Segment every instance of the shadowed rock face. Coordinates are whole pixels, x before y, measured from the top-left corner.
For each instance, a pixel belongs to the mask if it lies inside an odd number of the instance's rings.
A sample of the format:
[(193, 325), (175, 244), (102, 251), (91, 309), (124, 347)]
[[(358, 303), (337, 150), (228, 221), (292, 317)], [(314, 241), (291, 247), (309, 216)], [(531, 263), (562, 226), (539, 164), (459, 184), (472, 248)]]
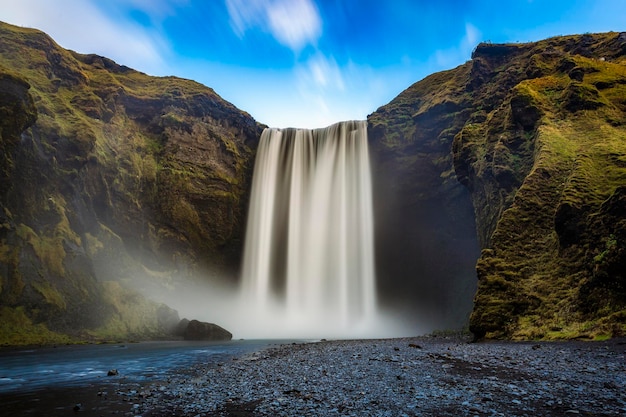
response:
[[(623, 185), (626, 180), (626, 56), (626, 35), (616, 33), (560, 37), (529, 44), (501, 45), (479, 44), (469, 62), (451, 71), (434, 74), (417, 83), (369, 117), (371, 137), (378, 161), (379, 195), (386, 196), (378, 206), (384, 222), (393, 222), (394, 205), (407, 208), (396, 229), (405, 239), (400, 241), (383, 230), (379, 264), (400, 282), (420, 280), (453, 283), (443, 269), (453, 253), (472, 253), (452, 244), (439, 254), (433, 248), (426, 259), (415, 261), (415, 250), (406, 250), (405, 243), (416, 244), (420, 230), (433, 230), (428, 236), (468, 236), (455, 223), (466, 226), (472, 221), (461, 214), (468, 198), (455, 185), (457, 180), (469, 190), (481, 253), (477, 263), (478, 287), (469, 326), (477, 337), (542, 338), (600, 337), (621, 335), (625, 331), (626, 299), (623, 269), (626, 243), (622, 236), (624, 212), (616, 207), (623, 198)], [(418, 211), (434, 205), (434, 217), (425, 222), (414, 220)], [(388, 175), (395, 181), (389, 186)]]
[[(158, 318), (159, 307), (128, 289), (128, 283), (146, 289), (175, 285), (176, 280), (197, 280), (200, 271), (215, 275), (231, 274), (238, 268), (254, 149), (262, 128), (248, 115), (220, 98), (213, 90), (192, 81), (171, 77), (151, 77), (96, 55), (83, 55), (62, 49), (42, 32), (0, 24), (0, 119), (2, 136), (0, 166), (2, 181), (0, 192), (0, 301), (3, 322), (24, 322), (22, 327), (41, 326), (37, 332), (54, 340), (60, 333), (78, 337), (98, 337), (155, 336), (166, 330)], [(5, 328), (0, 336), (0, 343), (27, 342), (18, 329)]]
[(390, 103), (368, 117), (374, 191), (376, 259), (379, 295), (384, 307), (402, 310), (423, 331), (465, 327), (472, 307), (472, 297), (476, 289), (475, 264), (479, 252), (473, 211), (469, 193), (458, 181), (454, 171), (451, 149), (454, 136), (467, 117), (464, 109), (468, 104), (455, 98), (455, 92), (450, 83), (458, 83), (457, 78), (466, 68), (436, 74), (408, 89)]
[(18, 75), (7, 71), (0, 72), (0, 115), (2, 115), (0, 122), (0, 180), (0, 197), (4, 198), (7, 192), (10, 188), (10, 181), (14, 165), (11, 156), (19, 142), (21, 132), (33, 124), (37, 117), (37, 113), (32, 97), (28, 92), (30, 85)]

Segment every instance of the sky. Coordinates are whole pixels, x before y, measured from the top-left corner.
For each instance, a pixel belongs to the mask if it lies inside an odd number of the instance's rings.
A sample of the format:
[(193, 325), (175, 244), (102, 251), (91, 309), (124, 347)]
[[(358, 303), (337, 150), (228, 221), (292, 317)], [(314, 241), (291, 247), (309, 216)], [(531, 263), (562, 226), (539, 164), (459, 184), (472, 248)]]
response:
[(271, 127), (323, 127), (342, 120), (363, 119), (417, 81), (432, 73), (456, 67), (470, 59), (472, 50), (480, 42), (528, 42), (559, 35), (614, 31), (626, 31), (626, 0), (376, 0), (18, 0), (0, 0), (0, 20), (20, 26), (36, 28), (49, 34), (62, 47), (82, 53), (96, 53), (148, 74), (158, 76), (172, 75), (192, 79), (212, 88), (222, 97)]

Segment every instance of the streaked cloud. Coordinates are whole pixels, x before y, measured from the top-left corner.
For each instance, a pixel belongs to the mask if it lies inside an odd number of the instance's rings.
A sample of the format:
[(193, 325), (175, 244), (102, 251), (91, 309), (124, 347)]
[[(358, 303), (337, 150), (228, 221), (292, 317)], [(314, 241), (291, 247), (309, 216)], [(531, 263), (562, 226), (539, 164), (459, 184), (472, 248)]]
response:
[(302, 65), (296, 68), (296, 75), (301, 86), (311, 86), (320, 89), (330, 89), (343, 91), (345, 88), (344, 78), (340, 68), (332, 57), (329, 58), (320, 53), (317, 53)]
[(561, 34), (622, 30), (626, 4), (625, 0), (597, 0), (590, 5), (583, 1), (560, 0), (542, 1), (517, 0), (503, 3), (496, 8), (486, 0), (463, 2), (452, 0), (431, 3), (406, 0), (375, 2), (324, 0), (0, 0), (0, 20), (45, 31), (62, 46), (80, 52), (104, 55), (120, 63), (153, 75), (176, 75), (203, 83), (261, 122), (274, 126), (320, 127), (345, 119), (362, 119), (378, 107), (387, 103), (408, 86), (431, 73), (452, 68), (470, 59), (472, 49), (482, 40), (497, 42), (531, 41)]
[[(1, 19), (18, 25), (40, 29), (48, 34), (63, 47), (83, 53), (96, 53), (113, 59), (119, 63), (157, 75), (166, 74), (167, 62), (166, 58), (170, 49), (169, 41), (158, 32), (141, 26), (127, 19), (120, 18), (115, 19), (107, 15), (94, 2), (82, 0), (22, 0), (2, 5)], [(137, 2), (148, 3), (145, 1), (133, 0)]]
[(309, 0), (225, 0), (231, 21), (232, 29), (242, 38), (248, 29), (257, 27), (268, 32), (281, 44), (288, 47), (296, 53), (308, 45), (315, 45), (322, 33), (322, 21), (317, 7)]

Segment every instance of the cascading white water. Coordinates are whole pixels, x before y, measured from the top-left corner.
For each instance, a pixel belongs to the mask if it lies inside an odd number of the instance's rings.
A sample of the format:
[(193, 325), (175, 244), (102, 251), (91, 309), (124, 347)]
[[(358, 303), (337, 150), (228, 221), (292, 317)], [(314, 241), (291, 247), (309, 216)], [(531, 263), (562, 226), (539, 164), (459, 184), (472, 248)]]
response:
[[(261, 137), (255, 164), (245, 244), (242, 277), (242, 290), (254, 315), (262, 315), (269, 310), (274, 312), (271, 325), (298, 329), (300, 335), (306, 335), (307, 328), (323, 324), (327, 331), (332, 327), (336, 330), (353, 328), (376, 314), (376, 303), (373, 240), (373, 217), (371, 184), (367, 137), (367, 123), (363, 121), (340, 122), (324, 129), (265, 129)], [(277, 316), (282, 318), (282, 323), (275, 322)]]

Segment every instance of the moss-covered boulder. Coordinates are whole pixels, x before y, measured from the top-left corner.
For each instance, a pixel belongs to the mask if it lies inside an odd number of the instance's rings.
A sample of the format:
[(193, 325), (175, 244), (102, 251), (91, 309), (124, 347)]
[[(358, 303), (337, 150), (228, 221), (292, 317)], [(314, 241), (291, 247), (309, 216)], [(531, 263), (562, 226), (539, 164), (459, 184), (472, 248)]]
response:
[[(151, 77), (99, 56), (79, 54), (62, 48), (42, 32), (0, 23), (0, 177), (0, 299), (3, 320), (18, 316), (35, 326), (44, 326), (52, 332), (78, 338), (154, 336), (164, 332), (158, 318), (161, 305), (147, 301), (128, 286), (146, 290), (175, 287), (177, 282), (225, 274), (238, 268), (253, 154), (261, 128), (250, 116), (219, 97), (214, 91), (193, 81), (172, 77)], [(16, 342), (6, 325), (0, 337), (0, 344)]]
[(196, 320), (192, 320), (188, 322), (183, 334), (185, 340), (206, 341), (230, 341), (232, 338), (232, 334), (218, 325), (211, 323), (203, 322)]

